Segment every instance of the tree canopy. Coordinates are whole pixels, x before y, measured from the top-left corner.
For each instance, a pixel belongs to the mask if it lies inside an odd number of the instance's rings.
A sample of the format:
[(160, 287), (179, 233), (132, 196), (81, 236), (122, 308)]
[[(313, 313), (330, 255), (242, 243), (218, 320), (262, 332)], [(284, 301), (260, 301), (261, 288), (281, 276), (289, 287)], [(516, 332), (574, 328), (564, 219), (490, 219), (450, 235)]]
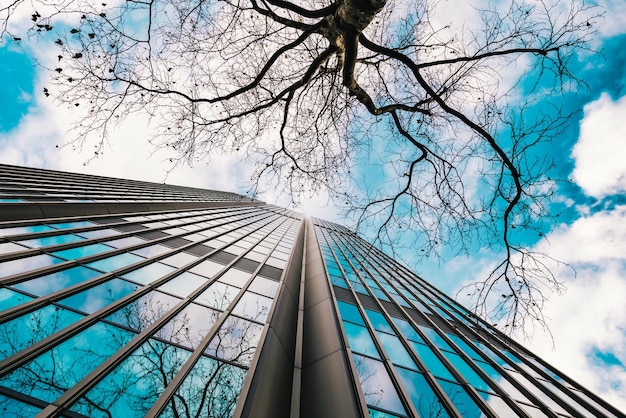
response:
[[(256, 194), (269, 184), (280, 184), (296, 203), (312, 194), (326, 192), (364, 227), (374, 225), (380, 245), (395, 244), (410, 236), (416, 257), (447, 245), (462, 253), (488, 248), (501, 252), (501, 261), (480, 281), (464, 289), (474, 297), (477, 313), (516, 329), (528, 318), (545, 325), (542, 309), (548, 290), (560, 291), (562, 284), (549, 270), (549, 255), (531, 252), (529, 233), (542, 234), (551, 224), (547, 203), (557, 183), (548, 175), (554, 162), (540, 149), (566, 127), (569, 115), (551, 98), (563, 91), (581, 86), (569, 67), (581, 50), (587, 50), (599, 15), (595, 8), (580, 2), (534, 1), (491, 2), (462, 23), (439, 13), (442, 4), (434, 0), (319, 0), (304, 2), (273, 0), (118, 0), (105, 3), (83, 0), (13, 0), (0, 7), (1, 32), (19, 41), (25, 36), (40, 36), (55, 43), (53, 81), (43, 92), (85, 113), (71, 143), (80, 146), (95, 138), (95, 155), (105, 151), (109, 129), (131, 114), (147, 115), (160, 129), (152, 144), (170, 151), (171, 164), (194, 164), (223, 152), (240, 152), (256, 164), (251, 191)], [(29, 20), (29, 29), (23, 33), (9, 22)], [(379, 177), (367, 169), (379, 164)]]

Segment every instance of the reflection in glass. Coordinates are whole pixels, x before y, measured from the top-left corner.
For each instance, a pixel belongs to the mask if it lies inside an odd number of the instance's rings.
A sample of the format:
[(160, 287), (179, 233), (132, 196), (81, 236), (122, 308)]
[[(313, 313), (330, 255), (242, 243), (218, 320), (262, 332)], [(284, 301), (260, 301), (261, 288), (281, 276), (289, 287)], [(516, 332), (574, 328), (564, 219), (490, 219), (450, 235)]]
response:
[(60, 263), (64, 261), (58, 258), (43, 254), (9, 261), (0, 262), (0, 278), (10, 276), (18, 273), (22, 273)]
[(128, 253), (125, 253), (97, 261), (87, 264), (90, 266), (97, 269), (105, 272), (109, 272), (120, 268), (125, 267), (140, 261), (144, 260), (144, 258), (133, 254)]
[(13, 398), (7, 397), (1, 394), (0, 395), (0, 411), (2, 411), (2, 418), (17, 418), (30, 417), (34, 416), (40, 412), (42, 409), (19, 401)]
[(110, 315), (105, 319), (140, 332), (162, 317), (162, 316), (181, 300), (157, 291), (152, 291), (147, 294), (142, 296), (134, 301), (127, 304)]
[(72, 234), (68, 234), (66, 235), (61, 235), (46, 237), (38, 238), (21, 241), (19, 242), (23, 244), (33, 248), (37, 248), (55, 245), (64, 244), (80, 241), (86, 239)]
[(416, 342), (425, 343), (425, 342), (419, 335), (411, 325), (408, 321), (403, 320), (396, 317), (392, 317), (392, 320), (397, 327), (399, 328), (401, 333), (408, 339)]
[(48, 351), (9, 374), (4, 376), (0, 380), (1, 385), (47, 402), (52, 402), (66, 390), (73, 386), (130, 340), (135, 334), (107, 324), (98, 323)]
[(232, 311), (235, 315), (241, 316), (258, 322), (264, 323), (268, 316), (273, 300), (250, 292), (245, 292)]
[(90, 417), (122, 417), (126, 418), (135, 417), (139, 418), (145, 415), (188, 358), (190, 352), (156, 340), (148, 340), (128, 358), (78, 401), (71, 410)]
[(176, 267), (182, 267), (187, 264), (198, 259), (197, 256), (182, 252), (179, 252), (160, 261), (166, 264)]
[(91, 239), (99, 238), (108, 237), (120, 234), (121, 233), (116, 230), (110, 229), (99, 229), (101, 230), (96, 230), (77, 233), (84, 237)]
[(383, 346), (389, 359), (395, 364), (416, 370), (417, 368), (407, 351), (396, 336), (391, 335), (381, 332), (377, 332), (377, 335)]
[(214, 262), (210, 260), (205, 260), (188, 271), (190, 271), (208, 278), (212, 278), (217, 272), (224, 268), (224, 265)]
[(195, 299), (196, 302), (201, 303), (220, 310), (226, 309), (231, 302), (236, 296), (240, 289), (220, 282), (215, 282), (206, 290)]
[(435, 330), (429, 327), (418, 325), (419, 329), (439, 348), (445, 350), (454, 351), (443, 339)]
[(54, 230), (50, 227), (45, 225), (35, 225), (31, 226), (26, 226), (6, 228), (0, 229), (0, 236), (8, 236), (22, 234), (27, 234), (45, 232)]
[(338, 300), (337, 299), (337, 304), (342, 320), (349, 321), (361, 325), (365, 325), (361, 315), (358, 310), (358, 309), (355, 305), (351, 304)]
[(396, 368), (405, 389), (420, 417), (439, 417), (443, 418), (449, 416), (444, 407), (422, 374), (402, 368)]
[(125, 278), (141, 284), (148, 284), (170, 273), (175, 270), (174, 268), (157, 262), (150, 264), (122, 275)]
[(121, 279), (114, 278), (105, 282), (76, 294), (63, 299), (58, 302), (61, 304), (89, 314), (95, 312), (101, 308), (114, 302), (120, 299), (139, 288), (137, 285)]
[(43, 296), (74, 285), (81, 282), (97, 277), (101, 273), (82, 266), (78, 266), (69, 269), (63, 270), (40, 277), (11, 285), (15, 288), (39, 296)]
[(417, 353), (419, 357), (424, 363), (427, 369), (433, 374), (438, 377), (442, 377), (451, 380), (456, 381), (456, 380), (444, 365), (441, 361), (435, 354), (430, 347), (421, 344), (415, 343), (411, 344)]
[(365, 309), (365, 311), (374, 328), (374, 329), (388, 333), (393, 334), (395, 333), (387, 321), (381, 313), (369, 309)]
[(463, 418), (480, 418), (485, 416), (467, 392), (459, 385), (440, 379), (436, 379), (444, 391), (460, 413)]
[(49, 305), (32, 312), (24, 315), (7, 322), (0, 324), (0, 359), (6, 358), (28, 347), (49, 336), (82, 318), (82, 315), (61, 308), (53, 305)]
[(88, 221), (77, 221), (73, 222), (66, 222), (64, 223), (48, 224), (52, 227), (56, 229), (63, 229), (78, 228), (89, 227), (94, 226), (94, 224)]
[(222, 275), (219, 279), (222, 282), (235, 286), (242, 288), (248, 280), (252, 274), (237, 269), (231, 268)]
[(112, 250), (112, 247), (107, 246), (103, 244), (92, 244), (88, 245), (55, 252), (53, 254), (63, 258), (67, 260), (75, 260), (80, 258), (89, 256), (105, 252)]
[(33, 298), (22, 294), (18, 292), (13, 291), (6, 288), (0, 288), (0, 311), (5, 310), (24, 303), (33, 299)]
[(491, 391), (491, 389), (487, 383), (469, 366), (469, 364), (458, 355), (443, 351), (444, 355), (467, 381), (471, 385), (475, 388), (486, 391)]
[(371, 356), (377, 358), (381, 358), (367, 329), (367, 328), (344, 321), (343, 324), (351, 351), (353, 351)]
[(353, 355), (354, 362), (366, 403), (371, 406), (381, 408), (404, 416), (406, 412), (387, 372), (382, 362), (355, 354)]
[(263, 327), (258, 324), (242, 319), (230, 315), (224, 322), (207, 348), (206, 353), (247, 367), (251, 364)]
[(156, 333), (157, 337), (182, 345), (191, 349), (195, 349), (207, 334), (219, 317), (220, 312), (192, 303), (186, 307)]
[(199, 360), (184, 381), (159, 418), (190, 417), (217, 418), (227, 418), (232, 416), (246, 376), (247, 370), (203, 356)]
[(140, 255), (147, 258), (151, 258), (172, 250), (168, 249), (170, 248), (157, 244), (149, 246), (138, 249), (133, 250), (132, 253)]
[(159, 287), (159, 289), (181, 297), (186, 297), (202, 285), (207, 283), (207, 279), (192, 273), (185, 272), (180, 275), (175, 277)]
[(272, 280), (257, 276), (253, 281), (248, 289), (248, 290), (273, 298), (275, 295), (279, 285), (279, 283), (273, 280)]

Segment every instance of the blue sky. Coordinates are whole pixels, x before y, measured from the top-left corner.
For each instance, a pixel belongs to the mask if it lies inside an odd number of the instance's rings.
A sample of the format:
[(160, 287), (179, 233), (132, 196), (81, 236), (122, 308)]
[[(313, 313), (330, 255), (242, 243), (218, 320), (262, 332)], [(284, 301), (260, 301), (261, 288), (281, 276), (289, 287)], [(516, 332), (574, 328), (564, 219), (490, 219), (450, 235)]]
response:
[[(554, 339), (539, 330), (528, 343), (530, 348), (561, 370), (626, 411), (626, 6), (623, 1), (602, 1), (607, 13), (595, 42), (604, 55), (588, 54), (581, 56), (574, 66), (579, 76), (588, 83), (589, 88), (570, 93), (565, 97), (564, 106), (581, 110), (570, 122), (564, 134), (542, 152), (550, 153), (558, 163), (554, 174), (572, 181), (560, 185), (555, 205), (564, 212), (556, 229), (547, 236), (535, 238), (534, 247), (576, 267), (576, 276), (566, 267), (555, 267), (556, 274), (565, 281), (568, 290), (561, 296), (553, 296), (546, 308)], [(241, 192), (250, 168), (238, 162), (241, 156), (216, 156), (211, 163), (188, 167), (166, 174), (166, 156), (151, 149), (147, 143), (150, 127), (142, 117), (131, 118), (117, 130), (111, 132), (108, 148), (104, 156), (85, 165), (91, 156), (90, 151), (59, 147), (72, 133), (70, 129), (76, 114), (58, 106), (43, 94), (48, 74), (34, 65), (36, 59), (45, 59), (38, 45), (22, 41), (21, 48), (8, 38), (0, 46), (0, 162), (4, 163), (147, 180)], [(443, 248), (444, 260), (427, 260), (418, 268), (424, 277), (452, 294), (464, 283), (485, 274), (497, 256), (487, 251), (459, 257)], [(328, 198), (322, 195), (304, 202), (303, 211), (326, 219), (338, 220), (338, 210), (327, 204)], [(271, 203), (285, 203), (274, 190), (259, 197)]]

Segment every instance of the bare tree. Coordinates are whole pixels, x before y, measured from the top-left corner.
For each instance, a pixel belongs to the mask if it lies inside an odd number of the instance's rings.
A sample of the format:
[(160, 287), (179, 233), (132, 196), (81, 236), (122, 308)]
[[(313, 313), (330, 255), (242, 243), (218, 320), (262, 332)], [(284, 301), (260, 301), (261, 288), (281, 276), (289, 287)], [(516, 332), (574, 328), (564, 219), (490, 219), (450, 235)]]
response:
[[(587, 49), (599, 13), (582, 2), (514, 1), (506, 8), (499, 4), (477, 11), (478, 20), (461, 26), (440, 15), (437, 0), (318, 0), (304, 3), (279, 0), (121, 0), (104, 3), (81, 0), (34, 1), (14, 0), (0, 7), (1, 31), (18, 39), (27, 35), (11, 31), (7, 21), (32, 5), (30, 33), (52, 39), (59, 49), (54, 80), (43, 92), (85, 113), (72, 144), (79, 147), (95, 143), (95, 157), (105, 151), (109, 129), (131, 114), (147, 115), (160, 129), (152, 144), (171, 151), (171, 164), (196, 163), (219, 153), (240, 152), (256, 164), (251, 193), (262, 191), (264, 185), (281, 184), (294, 202), (323, 190), (357, 220), (359, 228), (377, 227), (376, 241), (383, 246), (411, 237), (416, 256), (432, 253), (445, 244), (462, 253), (486, 247), (502, 253), (501, 261), (484, 280), (469, 289), (479, 312), (515, 329), (530, 318), (545, 324), (542, 309), (548, 291), (560, 291), (561, 284), (548, 268), (543, 255), (529, 251), (530, 231), (541, 232), (550, 227), (546, 200), (553, 194), (555, 182), (547, 176), (553, 163), (532, 150), (560, 134), (568, 117), (557, 105), (545, 113), (551, 95), (580, 84), (568, 66), (579, 51)], [(354, 171), (377, 164), (384, 182)], [(488, 302), (494, 294), (500, 299), (495, 304)]]

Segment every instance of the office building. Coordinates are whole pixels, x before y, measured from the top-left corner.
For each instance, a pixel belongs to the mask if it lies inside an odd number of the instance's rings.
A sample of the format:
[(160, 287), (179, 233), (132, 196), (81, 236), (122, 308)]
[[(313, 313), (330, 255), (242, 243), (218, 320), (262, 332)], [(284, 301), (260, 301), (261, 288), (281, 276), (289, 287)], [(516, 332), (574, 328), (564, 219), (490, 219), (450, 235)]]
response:
[(0, 165), (0, 414), (4, 417), (303, 417), (308, 418), (331, 417), (616, 417), (625, 415), (479, 319), (462, 306), (343, 226), (231, 193)]

